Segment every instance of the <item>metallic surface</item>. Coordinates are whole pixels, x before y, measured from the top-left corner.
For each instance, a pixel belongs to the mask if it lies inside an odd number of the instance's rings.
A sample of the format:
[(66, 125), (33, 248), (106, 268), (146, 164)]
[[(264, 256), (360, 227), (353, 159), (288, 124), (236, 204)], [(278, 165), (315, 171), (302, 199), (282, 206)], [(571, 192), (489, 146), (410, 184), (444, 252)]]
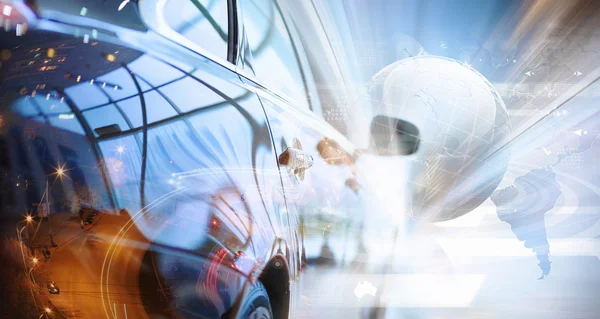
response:
[[(356, 191), (346, 183), (354, 178), (353, 161), (337, 161), (318, 152), (323, 141), (329, 141), (346, 155), (355, 153), (349, 142), (323, 121), (260, 84), (250, 76), (241, 76), (230, 65), (199, 55), (165, 36), (147, 13), (148, 28), (128, 25), (70, 11), (43, 1), (39, 3), (40, 21), (31, 21), (30, 30), (24, 37), (5, 32), (0, 35), (2, 46), (12, 57), (2, 62), (0, 74), (2, 95), (0, 137), (2, 200), (0, 204), (4, 226), (20, 222), (24, 213), (37, 214), (32, 204), (48, 201), (50, 214), (26, 225), (26, 244), (34, 256), (53, 247), (47, 266), (52, 279), (62, 287), (61, 293), (49, 299), (64, 316), (111, 317), (145, 318), (152, 315), (215, 317), (234, 315), (249, 285), (260, 278), (270, 292), (281, 294), (272, 308), (277, 318), (287, 315), (290, 302), (298, 297), (294, 290), (302, 268), (304, 238), (299, 215), (352, 206), (357, 200)], [(304, 146), (298, 163), (284, 162), (278, 155), (298, 148)], [(242, 62), (233, 52), (228, 52), (227, 61)], [(131, 15), (138, 10), (133, 2), (125, 6)], [(142, 6), (151, 6), (160, 2), (144, 1)], [(250, 58), (240, 65), (250, 66)], [(240, 48), (248, 46), (242, 38)], [(288, 278), (285, 282), (271, 278)]]

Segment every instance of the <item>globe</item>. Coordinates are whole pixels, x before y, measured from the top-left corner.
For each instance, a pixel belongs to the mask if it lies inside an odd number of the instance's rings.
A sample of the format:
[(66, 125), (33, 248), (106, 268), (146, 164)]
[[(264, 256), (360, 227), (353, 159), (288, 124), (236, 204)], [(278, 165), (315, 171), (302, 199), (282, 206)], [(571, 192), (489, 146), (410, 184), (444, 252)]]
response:
[(505, 145), (511, 131), (507, 109), (497, 91), (489, 81), (465, 63), (446, 58), (426, 55), (403, 59), (384, 68), (373, 77), (370, 88), (370, 96), (374, 103), (375, 114), (398, 118), (415, 124), (420, 130), (421, 143), (418, 151), (408, 158), (410, 168), (407, 178), (410, 188), (410, 207), (414, 218), (435, 221), (449, 220), (468, 213), (485, 201), (496, 188), (506, 171), (510, 154)]

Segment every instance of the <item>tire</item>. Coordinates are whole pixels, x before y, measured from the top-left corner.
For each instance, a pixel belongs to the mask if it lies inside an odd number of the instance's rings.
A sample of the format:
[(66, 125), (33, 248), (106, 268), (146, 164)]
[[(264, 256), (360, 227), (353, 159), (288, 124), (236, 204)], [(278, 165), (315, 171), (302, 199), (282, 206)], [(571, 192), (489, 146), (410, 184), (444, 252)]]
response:
[(258, 279), (251, 289), (242, 303), (239, 314), (238, 318), (243, 319), (273, 319), (272, 309), (270, 303), (269, 297), (266, 290), (264, 286)]

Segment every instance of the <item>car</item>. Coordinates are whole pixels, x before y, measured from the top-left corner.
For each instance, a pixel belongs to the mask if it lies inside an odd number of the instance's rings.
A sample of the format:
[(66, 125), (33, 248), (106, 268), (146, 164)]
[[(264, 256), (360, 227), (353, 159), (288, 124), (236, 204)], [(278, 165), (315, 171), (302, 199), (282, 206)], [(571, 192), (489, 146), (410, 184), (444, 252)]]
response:
[(53, 281), (49, 282), (48, 281), (47, 286), (48, 292), (51, 294), (60, 294), (60, 290), (57, 284)]
[[(193, 0), (87, 1), (61, 2), (47, 0), (2, 2), (5, 26), (10, 32), (0, 32), (2, 108), (0, 126), (0, 176), (6, 180), (25, 177), (32, 186), (1, 204), (2, 216), (20, 216), (22, 203), (40, 201), (47, 177), (51, 186), (49, 193), (54, 212), (68, 211), (70, 203), (81, 203), (107, 212), (96, 225), (108, 225), (103, 235), (110, 238), (107, 247), (78, 244), (77, 251), (89, 248), (92, 253), (77, 263), (61, 263), (65, 276), (81, 276), (80, 282), (92, 282), (98, 279), (84, 270), (93, 264), (102, 266), (97, 308), (112, 314), (114, 294), (133, 295), (146, 311), (169, 311), (170, 315), (209, 318), (237, 317), (288, 318), (299, 294), (305, 252), (302, 219), (316, 211), (352, 215), (361, 209), (355, 165), (362, 152), (324, 118), (324, 100), (332, 98), (319, 93), (315, 79), (323, 70), (314, 68), (316, 56), (307, 56), (307, 46), (284, 4), (276, 0), (202, 1)], [(55, 264), (62, 258), (60, 246), (52, 257)], [(147, 297), (158, 291), (160, 303)], [(83, 309), (82, 316), (97, 316)], [(377, 149), (392, 148), (388, 143)]]

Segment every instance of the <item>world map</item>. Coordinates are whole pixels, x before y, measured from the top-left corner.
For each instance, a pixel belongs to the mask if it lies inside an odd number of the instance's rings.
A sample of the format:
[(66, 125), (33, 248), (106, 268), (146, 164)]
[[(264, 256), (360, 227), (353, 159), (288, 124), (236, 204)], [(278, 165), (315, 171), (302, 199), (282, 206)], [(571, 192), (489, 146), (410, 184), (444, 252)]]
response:
[(524, 175), (516, 178), (513, 185), (496, 191), (492, 194), (491, 199), (496, 206), (499, 219), (509, 224), (517, 239), (523, 242), (525, 247), (530, 249), (536, 254), (542, 274), (539, 279), (545, 279), (551, 272), (550, 250), (545, 223), (545, 216), (555, 205), (561, 194), (561, 188), (556, 179), (556, 173), (550, 167), (534, 169)]

